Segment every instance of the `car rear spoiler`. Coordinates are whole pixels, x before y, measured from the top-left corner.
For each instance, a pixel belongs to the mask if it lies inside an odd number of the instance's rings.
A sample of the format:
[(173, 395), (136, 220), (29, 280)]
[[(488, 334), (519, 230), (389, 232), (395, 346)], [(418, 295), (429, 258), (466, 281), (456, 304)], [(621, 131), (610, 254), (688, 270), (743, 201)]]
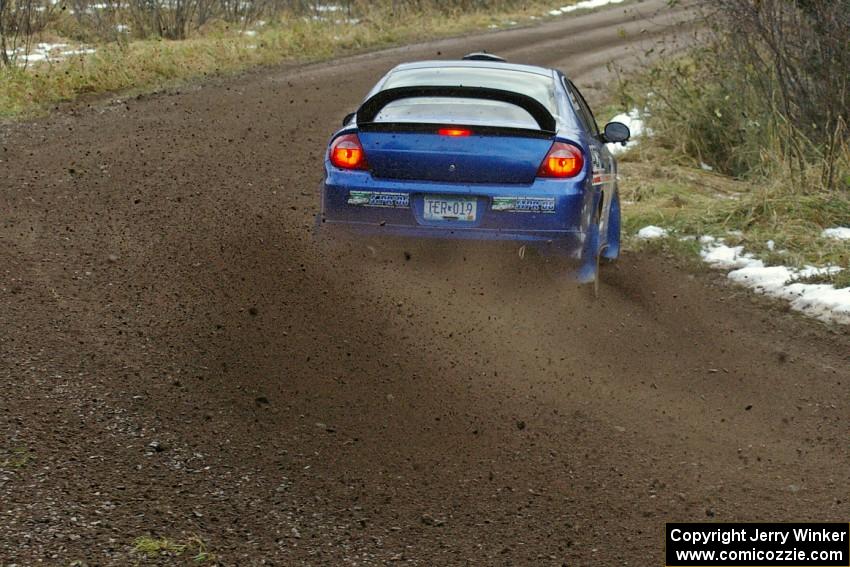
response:
[[(505, 90), (480, 87), (446, 86), (416, 86), (386, 89), (377, 93), (365, 101), (355, 113), (358, 126), (385, 126), (389, 123), (376, 123), (375, 119), (383, 108), (393, 101), (409, 98), (426, 97), (441, 97), (483, 99), (505, 102), (519, 107), (527, 111), (537, 123), (540, 129), (539, 134), (554, 135), (556, 131), (556, 120), (549, 110), (541, 103), (528, 95)], [(394, 126), (403, 126), (403, 124), (394, 124)]]

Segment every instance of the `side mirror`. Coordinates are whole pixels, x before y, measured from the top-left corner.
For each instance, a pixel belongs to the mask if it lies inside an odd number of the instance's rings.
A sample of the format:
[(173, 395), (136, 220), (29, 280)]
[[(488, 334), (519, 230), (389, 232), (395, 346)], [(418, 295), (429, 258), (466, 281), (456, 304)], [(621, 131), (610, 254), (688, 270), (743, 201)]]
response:
[(631, 133), (629, 127), (620, 122), (610, 122), (605, 126), (603, 135), (604, 137), (604, 141), (608, 143), (624, 143), (630, 139)]
[(355, 118), (357, 112), (353, 112), (348, 114), (344, 117), (342, 122), (342, 126), (346, 126), (347, 125)]

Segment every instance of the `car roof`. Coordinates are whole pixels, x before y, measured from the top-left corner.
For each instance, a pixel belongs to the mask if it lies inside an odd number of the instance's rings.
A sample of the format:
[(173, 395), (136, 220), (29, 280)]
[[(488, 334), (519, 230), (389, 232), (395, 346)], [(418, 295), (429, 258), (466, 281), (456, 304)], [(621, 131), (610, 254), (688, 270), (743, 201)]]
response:
[(531, 73), (548, 77), (552, 77), (554, 70), (538, 66), (490, 61), (464, 60), (429, 60), (398, 65), (391, 72), (406, 70), (433, 68), (455, 68), (459, 67), (480, 68)]

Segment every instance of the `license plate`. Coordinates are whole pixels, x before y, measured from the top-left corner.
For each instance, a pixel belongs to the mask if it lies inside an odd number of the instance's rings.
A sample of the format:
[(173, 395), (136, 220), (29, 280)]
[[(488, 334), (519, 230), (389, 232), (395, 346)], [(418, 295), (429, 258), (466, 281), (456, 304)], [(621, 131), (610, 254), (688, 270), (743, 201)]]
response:
[(442, 221), (442, 220), (475, 221), (477, 213), (477, 200), (473, 198), (441, 197), (432, 196), (426, 196), (424, 199), (424, 219)]

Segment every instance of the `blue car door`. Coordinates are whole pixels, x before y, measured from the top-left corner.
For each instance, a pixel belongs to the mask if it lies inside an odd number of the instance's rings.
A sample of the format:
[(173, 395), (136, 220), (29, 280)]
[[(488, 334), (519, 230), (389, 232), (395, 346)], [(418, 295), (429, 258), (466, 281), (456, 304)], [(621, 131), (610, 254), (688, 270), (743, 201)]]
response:
[(603, 140), (592, 112), (578, 88), (568, 79), (564, 78), (566, 90), (580, 120), (588, 133), (587, 141), (592, 165), (593, 183), (594, 189), (602, 192), (602, 205), (599, 217), (599, 226), (602, 243), (605, 243), (608, 216), (616, 188), (616, 162)]

